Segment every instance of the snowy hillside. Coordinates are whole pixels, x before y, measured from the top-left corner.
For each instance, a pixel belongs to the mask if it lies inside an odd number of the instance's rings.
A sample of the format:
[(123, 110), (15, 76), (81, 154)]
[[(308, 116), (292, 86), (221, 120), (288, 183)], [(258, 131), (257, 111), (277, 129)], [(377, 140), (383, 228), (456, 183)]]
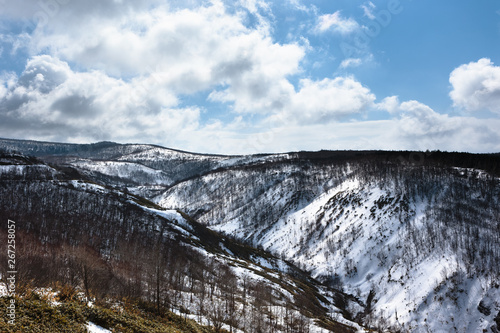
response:
[[(355, 180), (350, 180), (329, 191), (306, 207), (285, 217), (268, 229), (260, 244), (275, 253), (282, 253), (311, 272), (314, 277), (337, 278), (336, 283), (352, 293), (365, 299), (372, 293), (374, 297), (371, 303), (374, 317), (408, 331), (455, 332), (478, 332), (491, 327), (494, 323), (493, 318), (500, 312), (500, 292), (494, 271), (485, 272), (475, 267), (467, 269), (463, 251), (454, 251), (445, 244), (433, 244), (426, 229), (438, 221), (432, 220), (434, 208), (423, 200), (410, 202), (393, 188), (381, 188), (377, 186), (364, 186)], [(498, 220), (486, 215), (485, 232), (498, 232)], [(491, 237), (482, 234), (476, 241), (498, 241), (498, 235)], [(479, 303), (487, 304), (492, 313), (486, 316), (478, 307)], [(498, 248), (495, 258), (491, 258), (490, 267), (498, 267)], [(221, 229), (230, 233), (234, 230), (226, 230), (221, 225)]]
[[(124, 299), (132, 298), (141, 302), (151, 302), (157, 311), (169, 311), (211, 327), (254, 332), (272, 327), (274, 332), (321, 332), (325, 329), (342, 332), (355, 332), (362, 329), (353, 319), (364, 311), (364, 305), (355, 298), (318, 282), (293, 265), (264, 251), (256, 249), (221, 236), (198, 223), (181, 211), (164, 209), (140, 197), (107, 186), (72, 178), (72, 174), (48, 166), (39, 161), (8, 153), (0, 153), (2, 164), (0, 168), (0, 218), (18, 221), (17, 240), (30, 251), (24, 254), (18, 269), (24, 273), (18, 277), (18, 283), (44, 288), (56, 286), (79, 290), (90, 303), (109, 303), (114, 307)], [(0, 286), (4, 283), (5, 269), (0, 267)], [(0, 228), (0, 236), (7, 237), (7, 231)]]
[[(274, 301), (259, 305), (279, 317), (288, 311), (287, 304), (309, 304), (309, 289), (283, 277), (295, 265), (324, 285), (315, 284), (314, 302), (310, 305), (321, 318), (359, 328), (358, 324), (381, 331), (424, 332), (499, 332), (500, 323), (500, 154), (486, 154), (347, 151), (244, 156), (225, 156), (193, 154), (150, 145), (122, 145), (111, 143), (88, 145), (72, 145), (0, 140), (0, 144), (11, 150), (33, 153), (59, 169), (32, 165), (45, 179), (62, 178), (75, 188), (93, 182), (104, 184), (98, 195), (128, 197), (145, 212), (168, 220), (171, 228), (184, 237), (205, 257), (213, 257), (231, 267), (238, 280), (239, 291), (243, 293), (246, 275), (258, 280), (263, 276), (273, 288)], [(234, 240), (260, 249), (259, 255), (241, 258), (242, 249), (235, 251), (230, 245)], [(25, 179), (27, 167), (6, 165), (2, 172), (13, 179)], [(227, 237), (209, 238), (207, 229), (193, 229), (192, 219)], [(160, 206), (173, 212), (182, 211), (182, 218), (166, 217)], [(181, 292), (178, 299), (185, 303), (184, 295), (196, 304), (196, 296)], [(145, 198), (159, 205), (143, 208)], [(292, 290), (302, 290), (303, 296), (294, 295)], [(275, 259), (269, 260), (264, 250), (269, 251)], [(120, 212), (112, 217), (129, 216)], [(75, 177), (86, 180), (75, 183)], [(198, 320), (210, 320), (200, 315)]]
[(10, 151), (18, 152), (30, 156), (35, 156), (47, 162), (76, 169), (82, 176), (95, 181), (122, 188), (126, 187), (133, 193), (149, 198), (159, 193), (166, 188), (178, 182), (205, 174), (213, 171), (232, 167), (259, 164), (288, 159), (288, 154), (240, 156), (206, 155), (181, 151), (152, 145), (138, 144), (119, 144), (111, 142), (103, 142), (82, 145), (5, 139), (0, 139), (0, 148)]
[(213, 229), (250, 242), (289, 259), (318, 278), (359, 297), (373, 310), (366, 320), (367, 325), (376, 325), (381, 328), (391, 327), (413, 332), (474, 332), (493, 329), (499, 319), (500, 307), (498, 270), (500, 266), (500, 188), (498, 178), (476, 169), (386, 165), (378, 166), (362, 163), (348, 163), (341, 165), (319, 165), (304, 163), (269, 166), (265, 169), (231, 170), (183, 182), (171, 188), (156, 199), (160, 205), (185, 209)]
[(132, 180), (138, 185), (148, 186), (149, 185), (169, 185), (173, 183), (173, 180), (161, 170), (157, 170), (140, 164), (127, 162), (103, 161), (81, 160), (77, 160), (69, 164), (80, 170), (88, 172), (89, 177), (94, 178), (103, 177), (115, 179), (116, 181), (129, 182)]

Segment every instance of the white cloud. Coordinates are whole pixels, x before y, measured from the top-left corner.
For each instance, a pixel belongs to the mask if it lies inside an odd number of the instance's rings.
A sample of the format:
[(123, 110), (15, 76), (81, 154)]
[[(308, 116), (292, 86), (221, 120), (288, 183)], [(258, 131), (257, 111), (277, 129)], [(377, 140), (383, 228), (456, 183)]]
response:
[(457, 128), (461, 118), (457, 117), (453, 118), (445, 114), (440, 114), (436, 112), (428, 106), (415, 100), (400, 102), (398, 96), (391, 96), (383, 99), (381, 102), (374, 104), (375, 109), (387, 111), (399, 121), (398, 130), (406, 136), (411, 137), (436, 136), (445, 135)]
[(462, 108), (468, 111), (477, 111), (486, 109), (500, 114), (500, 67), (493, 64), (490, 59), (484, 58), (478, 61), (462, 65), (454, 70), (450, 75), (450, 82), (453, 88), (450, 94), (455, 106)]
[(100, 71), (84, 72), (73, 72), (66, 63), (49, 56), (36, 56), (29, 61), (24, 71), (15, 84), (9, 87), (0, 101), (0, 124), (1, 131), (15, 137), (22, 137), (27, 134), (40, 139), (72, 141), (119, 140), (134, 140), (163, 143), (176, 138), (175, 134), (181, 129), (188, 132), (197, 129), (200, 111), (198, 108), (178, 107), (177, 97), (163, 90), (157, 90), (148, 77), (140, 78), (127, 82), (110, 77)]
[[(420, 122), (418, 116), (408, 114), (403, 118), (386, 120), (305, 124), (284, 124), (276, 123), (266, 129), (261, 128), (255, 129), (255, 133), (245, 136), (241, 135), (231, 142), (231, 148), (227, 151), (236, 152), (254, 153), (261, 152), (282, 152), (302, 150), (336, 149), (341, 150), (349, 149), (360, 150), (435, 150), (481, 152), (500, 151), (500, 135), (496, 132), (500, 125), (500, 119), (479, 119), (467, 117), (456, 117), (442, 118), (440, 124), (446, 131), (440, 134), (435, 126), (428, 133), (425, 129), (427, 125), (425, 121)], [(417, 125), (419, 130), (412, 130), (411, 125)]]
[(0, 78), (0, 100), (7, 94), (7, 90), (8, 91), (6, 86), (5, 83), (4, 83), (2, 78)]
[(411, 137), (430, 138), (447, 135), (455, 131), (462, 126), (461, 119), (459, 118), (451, 118), (447, 115), (440, 114), (431, 109), (430, 107), (417, 101), (411, 100), (400, 104), (401, 115), (400, 130), (407, 136)]
[[(71, 19), (83, 22), (92, 18), (111, 18), (118, 17), (128, 12), (142, 10), (162, 2), (158, 0), (143, 0), (139, 1), (133, 0), (108, 1), (94, 0), (79, 1), (73, 0), (23, 0), (22, 2), (18, 1), (7, 1), (2, 7), (2, 12), (0, 15), (13, 19), (17, 18), (22, 19), (26, 25), (34, 26), (38, 24), (45, 26), (55, 26), (61, 24), (61, 20), (66, 23)], [(174, 4), (176, 1), (169, 1)]]
[[(2, 131), (16, 137), (22, 137), (29, 133), (39, 139), (70, 141), (121, 140), (169, 144), (173, 140), (186, 142), (203, 134), (192, 135), (194, 130), (209, 129), (199, 124), (200, 109), (196, 107), (180, 106), (180, 100), (189, 101), (189, 95), (212, 90), (211, 100), (231, 103), (234, 110), (241, 113), (273, 113), (282, 108), (295, 89), (286, 77), (300, 72), (300, 63), (308, 46), (295, 43), (282, 44), (274, 42), (270, 35), (269, 24), (258, 12), (268, 10), (264, 1), (245, 0), (231, 10), (221, 1), (194, 1), (177, 6), (171, 1), (168, 6), (155, 1), (133, 1), (123, 0), (120, 5), (114, 2), (92, 2), (86, 8), (80, 0), (58, 5), (45, 13), (51, 18), (39, 24), (25, 44), (33, 55), (24, 71), (10, 88), (3, 82), (0, 91), (0, 114)], [(31, 15), (30, 10), (11, 3), (7, 9), (11, 17)], [(248, 26), (249, 11), (259, 19)], [(69, 67), (69, 63), (80, 70), (75, 72)], [(38, 2), (33, 2), (34, 8), (40, 10)], [(50, 54), (45, 56), (36, 56), (42, 52)]]
[[(68, 67), (67, 63), (49, 56), (38, 56), (32, 58), (27, 64), (24, 72), (18, 77), (5, 74), (1, 77), (0, 92), (0, 131), (10, 137), (60, 141), (81, 142), (90, 142), (98, 140), (113, 140), (121, 142), (146, 142), (201, 152), (234, 153), (276, 152), (303, 149), (429, 149), (479, 151), (500, 151), (500, 138), (498, 132), (500, 119), (480, 119), (442, 115), (416, 100), (399, 103), (398, 97), (393, 96), (384, 99), (375, 105), (375, 97), (370, 90), (351, 77), (338, 78), (315, 81), (308, 79), (302, 80), (297, 91), (290, 87), (286, 92), (288, 99), (283, 98), (284, 106), (265, 121), (258, 123), (240, 116), (229, 122), (213, 121), (207, 124), (200, 124), (200, 108), (180, 106), (176, 95), (158, 87), (154, 78), (147, 76), (141, 76), (127, 82), (111, 77), (100, 71), (77, 72)], [(377, 121), (338, 122), (334, 120), (353, 116), (371, 108), (384, 109), (392, 112), (394, 119)]]
[(375, 104), (376, 109), (381, 110), (387, 111), (391, 114), (396, 114), (400, 112), (400, 104), (398, 96), (391, 96), (385, 98), (379, 103)]
[[(21, 75), (5, 74), (0, 75), (0, 132), (10, 137), (79, 142), (105, 140), (147, 142), (201, 152), (244, 153), (306, 149), (435, 149), (481, 151), (500, 151), (500, 139), (497, 133), (500, 123), (498, 119), (478, 119), (443, 115), (416, 101), (400, 102), (396, 96), (387, 97), (377, 104), (375, 94), (352, 77), (300, 80), (301, 64), (310, 48), (307, 41), (279, 43), (272, 38), (272, 16), (264, 0), (241, 0), (237, 2), (214, 0), (169, 1), (167, 5), (161, 0), (83, 1), (52, 0), (59, 5), (43, 9), (38, 0), (6, 3), (4, 14), (12, 19), (27, 17), (38, 26), (31, 35), (24, 34), (13, 49), (26, 47), (32, 55)], [(453, 89), (451, 96), (456, 106), (472, 111), (484, 108), (499, 112), (499, 69), (486, 58), (460, 67), (449, 76)], [(224, 103), (234, 111), (234, 119), (201, 121), (201, 114), (208, 111), (189, 104), (189, 96), (210, 96), (211, 101)], [(336, 13), (319, 16), (315, 32), (330, 31), (346, 36), (362, 28), (355, 20)], [(378, 121), (351, 121), (373, 109), (389, 111), (394, 119)], [(355, 56), (342, 61), (341, 68), (354, 67), (366, 62), (368, 58)], [(297, 9), (317, 13), (315, 6), (305, 7), (297, 0), (288, 0)], [(375, 7), (366, 2), (367, 17)], [(291, 79), (294, 75), (298, 83), (295, 87)]]
[(318, 21), (316, 28), (318, 32), (324, 32), (330, 30), (345, 35), (352, 33), (360, 29), (360, 25), (352, 18), (346, 18), (342, 17), (340, 11), (336, 11), (335, 13), (331, 14), (327, 14), (319, 16)]
[(305, 6), (300, 0), (287, 0), (287, 1), (294, 9), (305, 12), (309, 12), (311, 9), (315, 10), (315, 7), (314, 6), (310, 7)]
[[(41, 30), (33, 37), (32, 48), (38, 52), (44, 49), (50, 49), (53, 55), (79, 65), (88, 70), (96, 69), (115, 77), (134, 77), (152, 75), (160, 86), (177, 94), (188, 94), (213, 90), (212, 100), (234, 102), (236, 111), (259, 112), (279, 104), (289, 88), (287, 77), (298, 72), (307, 47), (296, 43), (280, 44), (273, 41), (270, 35), (269, 25), (263, 17), (257, 14), (259, 20), (257, 26), (246, 27), (247, 12), (242, 10), (230, 14), (221, 1), (213, 1), (208, 5), (176, 10), (164, 7), (124, 14), (118, 19), (89, 20), (78, 25), (63, 26), (55, 25)], [(263, 1), (243, 1), (244, 7), (251, 11), (268, 10)]]
[(261, 0), (239, 0), (239, 2), (242, 7), (247, 9), (250, 13), (254, 14), (258, 14), (259, 10), (264, 10), (264, 11), (269, 13), (270, 12), (270, 8), (269, 4), (265, 1)]
[(20, 85), (31, 90), (37, 90), (43, 93), (48, 93), (62, 83), (67, 80), (71, 70), (67, 63), (61, 61), (53, 58), (47, 55), (40, 55), (42, 56), (37, 56), (29, 60), (23, 73), (19, 80)]
[(325, 79), (318, 81), (307, 79), (300, 80), (299, 90), (291, 92), (281, 111), (275, 115), (269, 118), (276, 123), (297, 124), (306, 124), (329, 123), (360, 114), (372, 105), (375, 99), (375, 95), (370, 92), (370, 90), (351, 77), (337, 77), (333, 79)]
[(383, 141), (391, 142), (392, 149), (419, 150), (438, 150), (485, 152), (500, 151), (500, 136), (497, 129), (500, 124), (500, 119), (479, 119), (468, 117), (453, 117), (435, 112), (432, 108), (415, 100), (400, 103), (396, 95), (384, 99), (374, 107), (389, 112), (396, 117), (390, 121), (391, 125), (386, 129), (386, 133), (372, 141), (383, 147)]
[(341, 63), (339, 67), (344, 69), (350, 67), (357, 67), (361, 65), (362, 63), (362, 59), (358, 58), (346, 58), (348, 59), (344, 59)]
[(301, 80), (300, 85), (300, 89), (296, 95), (292, 97), (292, 108), (297, 117), (308, 122), (314, 122), (335, 119), (359, 113), (363, 111), (375, 101), (375, 95), (370, 92), (370, 90), (351, 77), (338, 77), (334, 79), (324, 79), (320, 81), (314, 81), (307, 79)]
[(5, 73), (0, 74), (0, 100), (4, 97), (5, 97), (9, 90), (16, 85), (17, 81), (17, 77), (15, 73), (7, 72), (3, 72)]

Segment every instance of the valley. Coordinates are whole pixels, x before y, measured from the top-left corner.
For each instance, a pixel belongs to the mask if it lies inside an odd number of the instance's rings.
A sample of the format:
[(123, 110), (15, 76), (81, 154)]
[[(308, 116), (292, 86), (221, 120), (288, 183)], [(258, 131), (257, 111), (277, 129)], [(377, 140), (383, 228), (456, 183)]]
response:
[(103, 143), (81, 145), (1, 139), (0, 180), (1, 218), (21, 221), (20, 237), (31, 246), (25, 250), (21, 280), (46, 288), (57, 282), (78, 289), (85, 298), (104, 303), (122, 297), (150, 302), (158, 312), (168, 311), (218, 330), (253, 332), (351, 332), (371, 330), (397, 332), (497, 332), (500, 322), (500, 155), (433, 152), (331, 151), (235, 156), (195, 154), (151, 145)]

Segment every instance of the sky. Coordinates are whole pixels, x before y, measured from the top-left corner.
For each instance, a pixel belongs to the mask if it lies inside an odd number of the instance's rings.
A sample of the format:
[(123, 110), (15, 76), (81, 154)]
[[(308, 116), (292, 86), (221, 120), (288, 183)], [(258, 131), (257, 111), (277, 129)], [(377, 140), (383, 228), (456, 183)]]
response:
[(0, 0), (0, 137), (78, 143), (105, 141), (158, 144), (167, 147), (202, 153), (238, 154), (330, 149), (500, 152), (500, 3), (496, 0), (370, 0), (286, 0), (278, 1), (256, 0), (183, 0)]

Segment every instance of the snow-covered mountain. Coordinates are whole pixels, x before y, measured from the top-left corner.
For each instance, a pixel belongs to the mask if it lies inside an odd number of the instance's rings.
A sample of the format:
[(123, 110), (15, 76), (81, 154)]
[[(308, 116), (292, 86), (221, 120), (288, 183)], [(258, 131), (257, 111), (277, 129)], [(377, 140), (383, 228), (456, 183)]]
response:
[(186, 152), (153, 145), (137, 144), (119, 144), (111, 142), (101, 142), (93, 144), (70, 144), (8, 139), (0, 139), (0, 147), (8, 151), (14, 151), (30, 156), (38, 157), (49, 163), (65, 166), (77, 170), (82, 177), (110, 185), (127, 189), (139, 195), (149, 198), (175, 183), (213, 171), (231, 167), (262, 163), (272, 160), (283, 160), (288, 158), (288, 154), (241, 156), (209, 155)]
[[(219, 333), (221, 328), (251, 332), (273, 331), (278, 332), (322, 332), (326, 330), (353, 333), (363, 328), (354, 321), (364, 313), (365, 305), (356, 298), (312, 279), (309, 275), (283, 259), (223, 236), (206, 228), (181, 211), (164, 209), (143, 198), (107, 185), (74, 178), (75, 173), (65, 167), (47, 165), (41, 161), (18, 153), (0, 152), (0, 219), (16, 221), (16, 240), (20, 244), (17, 283), (20, 290), (29, 286), (40, 288), (51, 288), (62, 285), (66, 288), (78, 288), (91, 302), (108, 303), (114, 308), (125, 299), (134, 299), (152, 303), (159, 313), (165, 309), (212, 327)], [(7, 268), (0, 266), (0, 297), (5, 297)], [(0, 242), (0, 258), (6, 263), (7, 242)], [(7, 228), (1, 227), (0, 238), (7, 239)]]
[[(47, 147), (34, 150), (43, 159), (74, 170), (90, 179), (120, 187), (151, 200), (165, 208), (181, 210), (211, 229), (265, 250), (296, 265), (310, 273), (312, 277), (355, 297), (366, 309), (358, 313), (365, 326), (410, 332), (499, 332), (500, 322), (500, 154), (468, 154), (433, 152), (306, 152), (251, 156), (220, 156), (192, 154), (149, 145), (119, 145), (109, 143), (74, 147), (63, 152), (47, 143)], [(4, 146), (24, 153), (33, 152), (35, 143), (2, 140)]]
[(252, 243), (290, 260), (311, 273), (313, 277), (327, 281), (366, 301), (372, 311), (366, 322), (370, 326), (375, 320), (381, 328), (390, 326), (413, 332), (476, 332), (484, 330), (495, 332), (500, 316), (499, 270), (500, 266), (500, 195), (499, 178), (478, 169), (443, 167), (431, 162), (424, 166), (407, 163), (380, 162), (374, 157), (363, 161), (347, 160), (342, 163), (316, 163), (305, 160), (268, 165), (247, 169), (237, 168), (210, 174), (177, 184), (155, 199), (161, 206), (182, 208), (213, 229)]
[(367, 321), (375, 320), (383, 327), (389, 325), (413, 332), (476, 332), (484, 330), (495, 332), (500, 316), (499, 270), (500, 266), (500, 189), (498, 178), (480, 170), (431, 166), (383, 163), (377, 166), (372, 159), (362, 162), (347, 161), (340, 164), (288, 163), (250, 170), (229, 170), (180, 183), (155, 199), (161, 206), (183, 208), (211, 228), (250, 242), (290, 260), (311, 273), (313, 277), (327, 281), (365, 300), (373, 311)]

